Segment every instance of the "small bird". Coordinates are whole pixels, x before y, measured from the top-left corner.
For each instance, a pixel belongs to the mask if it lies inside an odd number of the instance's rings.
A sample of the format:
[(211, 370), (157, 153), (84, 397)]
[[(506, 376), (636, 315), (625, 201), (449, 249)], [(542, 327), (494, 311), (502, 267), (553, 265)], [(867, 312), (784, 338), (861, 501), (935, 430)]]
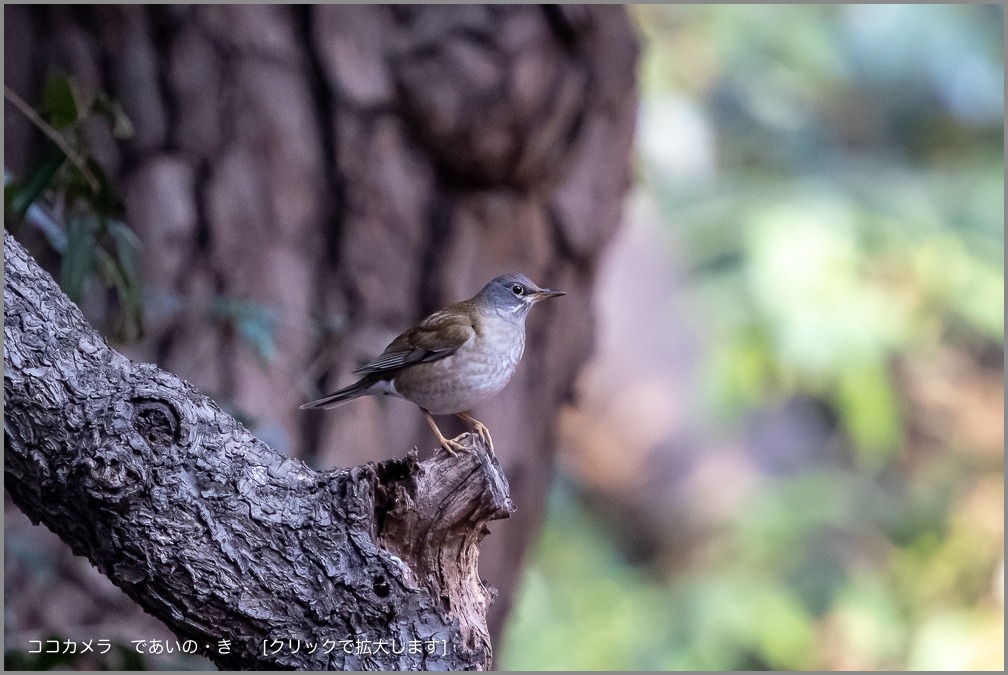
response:
[(530, 308), (541, 300), (565, 295), (564, 292), (541, 288), (521, 274), (505, 274), (492, 279), (473, 298), (458, 302), (429, 316), (394, 339), (377, 358), (353, 372), (364, 375), (357, 382), (317, 400), (301, 405), (300, 409), (329, 409), (362, 396), (389, 395), (409, 400), (420, 408), (442, 447), (453, 456), (466, 446), (444, 437), (431, 415), (456, 415), (471, 425), (493, 453), (493, 443), (487, 427), (466, 412), (495, 396), (510, 380), (524, 351), (526, 317)]

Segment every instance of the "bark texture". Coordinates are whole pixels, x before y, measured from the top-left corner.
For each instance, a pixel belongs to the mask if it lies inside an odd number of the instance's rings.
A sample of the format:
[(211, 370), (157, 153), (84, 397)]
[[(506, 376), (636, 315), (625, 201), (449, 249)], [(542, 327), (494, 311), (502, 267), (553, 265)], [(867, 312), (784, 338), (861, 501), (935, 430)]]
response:
[[(554, 420), (592, 346), (592, 287), (598, 258), (615, 229), (630, 176), (629, 156), (636, 109), (635, 72), (638, 46), (625, 9), (617, 6), (203, 6), (6, 7), (5, 80), (28, 101), (37, 101), (47, 68), (63, 68), (91, 91), (103, 89), (121, 101), (138, 131), (132, 141), (116, 143), (105, 128), (94, 128), (91, 145), (124, 194), (127, 220), (146, 245), (145, 273), (150, 296), (147, 340), (126, 354), (157, 363), (242, 413), (257, 434), (285, 453), (320, 469), (376, 461), (412, 446), (431, 447), (431, 436), (419, 413), (405, 402), (365, 400), (325, 413), (299, 413), (296, 406), (349, 382), (349, 372), (426, 314), (473, 294), (495, 274), (516, 270), (569, 295), (530, 318), (526, 354), (513, 381), (499, 397), (473, 413), (492, 430), (518, 511), (487, 543), (482, 575), (502, 590), (491, 616), (492, 633), (499, 633), (527, 543), (539, 520), (554, 460)], [(262, 306), (276, 333), (272, 358), (262, 360), (221, 306), (235, 313)], [(34, 138), (17, 114), (7, 109), (5, 162), (17, 173), (30, 164)]]
[[(272, 450), (184, 381), (149, 364), (138, 364), (115, 352), (87, 325), (79, 311), (9, 234), (5, 233), (4, 317), (5, 473), (7, 491), (29, 517), (46, 525), (179, 636), (210, 648), (223, 638), (234, 641), (229, 655), (201, 648), (220, 668), (373, 669), (382, 670), (488, 668), (492, 660), (486, 617), (490, 596), (477, 574), (478, 548), (489, 520), (508, 517), (513, 509), (500, 465), (470, 436), (472, 452), (452, 459), (443, 454), (419, 464), (415, 455), (350, 469), (317, 472)], [(357, 644), (382, 640), (387, 649), (358, 655)], [(433, 652), (408, 648), (413, 641), (435, 645)]]

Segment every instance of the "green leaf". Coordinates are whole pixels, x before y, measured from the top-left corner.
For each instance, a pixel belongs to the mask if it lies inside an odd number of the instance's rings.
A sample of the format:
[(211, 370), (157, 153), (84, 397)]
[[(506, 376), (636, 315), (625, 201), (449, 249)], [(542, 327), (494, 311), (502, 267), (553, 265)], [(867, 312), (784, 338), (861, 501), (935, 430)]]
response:
[(139, 282), (140, 276), (140, 268), (141, 242), (129, 227), (120, 220), (111, 219), (106, 222), (106, 228), (114, 243), (117, 259), (126, 276)]
[(71, 82), (68, 77), (61, 75), (54, 75), (48, 79), (43, 96), (42, 110), (48, 122), (59, 131), (79, 121), (79, 111)]
[(275, 333), (276, 316), (270, 307), (248, 300), (225, 297), (218, 297), (214, 303), (212, 313), (233, 325), (239, 336), (249, 343), (264, 364), (273, 360), (276, 354)]
[(5, 216), (15, 216), (18, 220), (23, 219), (28, 209), (51, 184), (66, 159), (65, 154), (54, 144), (48, 143), (43, 153), (43, 161), (21, 181), (17, 181), (5, 186)]
[(96, 97), (92, 107), (92, 112), (105, 116), (112, 123), (112, 133), (115, 138), (122, 140), (130, 139), (134, 136), (135, 132), (132, 122), (125, 112), (120, 102), (112, 98), (105, 92), (101, 90)]
[(83, 217), (75, 217), (68, 223), (67, 234), (67, 247), (62, 261), (60, 283), (62, 289), (73, 302), (79, 303), (83, 296), (83, 291), (87, 281), (93, 273), (95, 260), (95, 253), (97, 247), (94, 222), (91, 218)]
[(114, 288), (119, 305), (118, 319), (115, 331), (117, 340), (130, 342), (135, 341), (142, 336), (142, 305), (137, 292), (125, 278), (122, 270), (114, 256), (104, 249), (97, 249), (95, 258), (101, 279), (105, 286)]
[(13, 205), (19, 191), (19, 185), (16, 183), (6, 183), (4, 187), (5, 217), (5, 222), (10, 219), (14, 212)]
[(116, 194), (115, 188), (112, 184), (101, 165), (92, 157), (86, 155), (83, 168), (75, 163), (67, 163), (65, 171), (62, 175), (61, 186), (67, 197), (67, 202), (71, 204), (82, 203), (91, 211), (105, 217), (118, 217), (122, 212), (122, 206)]
[(119, 217), (123, 212), (123, 207), (117, 193), (116, 189), (100, 164), (92, 157), (88, 157), (86, 164), (91, 173), (98, 180), (99, 189), (93, 200), (93, 207), (102, 215), (110, 217)]
[(120, 336), (122, 340), (133, 341), (142, 338), (144, 308), (143, 304), (142, 277), (140, 269), (141, 243), (134, 233), (123, 222), (116, 220), (108, 220), (105, 226), (112, 239), (115, 253), (114, 260), (117, 273), (114, 280), (121, 311)]
[(240, 335), (253, 347), (261, 361), (265, 363), (271, 362), (275, 358), (276, 350), (274, 331), (274, 322), (271, 313), (265, 312), (256, 312), (254, 313), (242, 313), (237, 317), (236, 324)]
[(864, 468), (872, 470), (881, 468), (902, 445), (904, 430), (898, 401), (884, 361), (865, 361), (850, 364), (839, 373), (837, 394), (842, 423), (857, 448), (858, 457)]

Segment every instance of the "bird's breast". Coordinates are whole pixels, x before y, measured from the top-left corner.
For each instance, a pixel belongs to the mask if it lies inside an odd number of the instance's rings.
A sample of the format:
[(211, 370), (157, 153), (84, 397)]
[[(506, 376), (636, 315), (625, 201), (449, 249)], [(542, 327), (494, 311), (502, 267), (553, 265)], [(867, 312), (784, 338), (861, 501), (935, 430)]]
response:
[(498, 393), (512, 377), (524, 350), (525, 334), (524, 325), (518, 325), (496, 317), (484, 320), (479, 332), (452, 355), (439, 360), (405, 368), (395, 379), (395, 388), (404, 397), (434, 414), (450, 414), (468, 410), (484, 402)]

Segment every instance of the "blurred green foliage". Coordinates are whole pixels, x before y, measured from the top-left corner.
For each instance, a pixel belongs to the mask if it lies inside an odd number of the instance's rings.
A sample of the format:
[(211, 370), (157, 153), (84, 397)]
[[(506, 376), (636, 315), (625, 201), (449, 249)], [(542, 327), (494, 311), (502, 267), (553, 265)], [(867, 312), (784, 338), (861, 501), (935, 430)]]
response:
[[(800, 396), (823, 405), (850, 455), (849, 461), (822, 461), (782, 475), (765, 474), (723, 527), (695, 540), (663, 542), (668, 550), (691, 546), (688, 565), (664, 566), (660, 553), (641, 566), (629, 563), (597, 502), (580, 497), (591, 489), (560, 478), (509, 625), (500, 665), (509, 669), (806, 669), (1003, 668), (1003, 413), (978, 382), (1003, 381), (1004, 307), (1003, 7), (999, 5), (860, 5), (854, 6), (680, 5), (633, 7), (645, 46), (638, 146), (640, 188), (657, 204), (683, 250), (694, 307), (714, 308), (702, 317), (709, 340), (701, 406), (715, 426), (744, 435), (750, 412)], [(939, 397), (950, 420), (933, 419), (919, 401)], [(980, 429), (1001, 430), (992, 443)]]
[(122, 207), (114, 187), (88, 147), (87, 126), (97, 120), (110, 124), (114, 137), (124, 139), (133, 135), (132, 125), (119, 104), (102, 91), (90, 97), (82, 93), (70, 77), (54, 73), (47, 80), (39, 110), (32, 109), (12, 91), (5, 87), (5, 98), (41, 132), (45, 140), (38, 162), (22, 176), (14, 177), (5, 172), (5, 229), (23, 237), (25, 224), (37, 231), (59, 260), (58, 282), (69, 298), (80, 305), (94, 282), (113, 292), (115, 310), (105, 327), (119, 341), (139, 341), (143, 332), (143, 298), (139, 239), (121, 219)]
[[(223, 324), (250, 347), (264, 367), (275, 359), (277, 324), (273, 309), (261, 303), (220, 293), (201, 306), (183, 297), (163, 293), (147, 294), (143, 286), (141, 242), (122, 219), (123, 208), (114, 185), (92, 153), (88, 140), (88, 126), (97, 123), (107, 124), (116, 140), (127, 140), (135, 133), (132, 125), (119, 103), (104, 92), (86, 94), (73, 78), (55, 72), (47, 80), (37, 111), (8, 89), (4, 96), (40, 131), (44, 140), (37, 163), (20, 178), (5, 172), (5, 227), (21, 239), (45, 267), (59, 269), (53, 272), (63, 290), (71, 300), (89, 310), (87, 299), (105, 290), (112, 290), (112, 311), (108, 317), (89, 315), (88, 319), (119, 342), (136, 342), (142, 338), (145, 314), (150, 312), (159, 320), (189, 311), (210, 322)], [(41, 242), (32, 242), (27, 235), (40, 234)], [(55, 255), (55, 263), (47, 258), (47, 253)]]
[(252, 349), (263, 367), (272, 362), (276, 355), (277, 318), (275, 309), (268, 305), (243, 298), (221, 294), (214, 296), (209, 313), (210, 317), (231, 327)]

